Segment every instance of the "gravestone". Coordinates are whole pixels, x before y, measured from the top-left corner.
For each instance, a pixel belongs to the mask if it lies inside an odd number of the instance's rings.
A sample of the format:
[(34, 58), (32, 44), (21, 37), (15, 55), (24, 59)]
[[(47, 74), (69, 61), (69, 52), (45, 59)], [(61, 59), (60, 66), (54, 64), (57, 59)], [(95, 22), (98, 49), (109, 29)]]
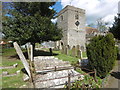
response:
[(81, 59), (81, 50), (77, 50), (77, 57)]
[(76, 48), (78, 50), (80, 50), (80, 45), (77, 45)]
[(22, 52), (22, 51), (17, 43), (18, 42), (14, 42), (13, 44), (15, 49), (16, 49), (16, 51), (18, 55), (24, 66), (30, 78), (31, 78), (30, 70), (29, 65), (24, 56)]
[(80, 53), (81, 56), (81, 60), (83, 58), (82, 55), (82, 50), (80, 50), (81, 55)]
[(68, 44), (67, 46), (68, 50), (70, 50), (70, 46)]
[(72, 56), (75, 57), (76, 55), (76, 51), (75, 53), (76, 49), (75, 51), (75, 46), (73, 46), (72, 51)]
[(66, 46), (64, 46), (64, 49), (63, 54), (66, 54)]
[(62, 45), (61, 53), (64, 54), (64, 46)]
[(68, 47), (66, 45), (65, 50), (65, 54), (68, 55)]

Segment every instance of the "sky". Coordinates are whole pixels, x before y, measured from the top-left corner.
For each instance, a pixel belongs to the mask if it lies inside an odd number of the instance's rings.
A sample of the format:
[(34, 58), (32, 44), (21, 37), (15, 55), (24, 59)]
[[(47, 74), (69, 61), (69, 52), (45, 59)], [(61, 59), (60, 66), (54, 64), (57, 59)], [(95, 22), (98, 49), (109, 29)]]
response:
[[(96, 24), (96, 20), (100, 19), (98, 18), (103, 18), (101, 19), (105, 22), (109, 22), (109, 25), (107, 26), (112, 26), (112, 24), (114, 21), (114, 17), (117, 16), (118, 10), (118, 4), (119, 0), (60, 0), (51, 8), (53, 8), (58, 12), (64, 8), (65, 6), (69, 5), (80, 8), (85, 9), (86, 13), (86, 25), (92, 24), (92, 23)], [(51, 21), (56, 22), (57, 19), (54, 19)]]

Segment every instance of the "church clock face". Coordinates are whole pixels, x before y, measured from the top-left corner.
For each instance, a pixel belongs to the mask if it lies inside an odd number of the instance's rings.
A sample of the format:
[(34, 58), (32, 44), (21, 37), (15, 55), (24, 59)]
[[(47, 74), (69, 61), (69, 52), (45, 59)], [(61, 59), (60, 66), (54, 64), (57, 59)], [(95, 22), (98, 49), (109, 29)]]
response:
[(77, 26), (79, 26), (80, 22), (78, 21), (76, 21), (75, 24)]

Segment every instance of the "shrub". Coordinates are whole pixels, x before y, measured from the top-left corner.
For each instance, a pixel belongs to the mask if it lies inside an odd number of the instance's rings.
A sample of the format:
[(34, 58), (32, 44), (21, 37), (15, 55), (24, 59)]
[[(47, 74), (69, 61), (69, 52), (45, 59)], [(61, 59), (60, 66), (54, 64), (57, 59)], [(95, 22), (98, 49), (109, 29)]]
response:
[(110, 69), (111, 71), (113, 67), (116, 59), (116, 55), (117, 57), (116, 52), (115, 43), (113, 35), (109, 33), (110, 34), (108, 34), (104, 36), (98, 35), (100, 36), (95, 36), (95, 37), (91, 39), (91, 41), (87, 46), (87, 55), (89, 60), (89, 64), (88, 64), (90, 67), (90, 69), (94, 70), (94, 68), (96, 69), (97, 73), (98, 76), (102, 78), (104, 78), (110, 71)]

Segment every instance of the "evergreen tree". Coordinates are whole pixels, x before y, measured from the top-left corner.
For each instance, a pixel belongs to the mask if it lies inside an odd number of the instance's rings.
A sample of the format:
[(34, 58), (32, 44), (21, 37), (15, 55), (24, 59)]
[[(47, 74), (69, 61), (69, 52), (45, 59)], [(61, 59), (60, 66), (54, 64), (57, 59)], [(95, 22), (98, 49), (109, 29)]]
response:
[(97, 71), (97, 75), (102, 78), (104, 78), (112, 69), (114, 65), (114, 63), (116, 59), (116, 51), (114, 38), (112, 34), (108, 34), (105, 36), (95, 36), (87, 46), (87, 54), (89, 62), (89, 65), (92, 70), (96, 69)]
[(114, 22), (112, 27), (110, 28), (110, 32), (113, 34), (116, 39), (120, 40), (120, 14), (118, 14), (118, 17), (115, 17), (115, 22)]
[(53, 17), (54, 19), (55, 11), (52, 9), (50, 9), (48, 8), (55, 4), (52, 2), (15, 2), (13, 3), (14, 2), (10, 3), (11, 7), (10, 9), (9, 7), (9, 14), (7, 16), (3, 16), (3, 17), (7, 18), (3, 20), (3, 32), (5, 35), (5, 37), (17, 42), (22, 45), (28, 42), (30, 42), (35, 48), (35, 43), (42, 43), (44, 41), (49, 41), (49, 40), (53, 41), (60, 40), (62, 36), (62, 30), (57, 28), (57, 25), (52, 23), (51, 20)]

